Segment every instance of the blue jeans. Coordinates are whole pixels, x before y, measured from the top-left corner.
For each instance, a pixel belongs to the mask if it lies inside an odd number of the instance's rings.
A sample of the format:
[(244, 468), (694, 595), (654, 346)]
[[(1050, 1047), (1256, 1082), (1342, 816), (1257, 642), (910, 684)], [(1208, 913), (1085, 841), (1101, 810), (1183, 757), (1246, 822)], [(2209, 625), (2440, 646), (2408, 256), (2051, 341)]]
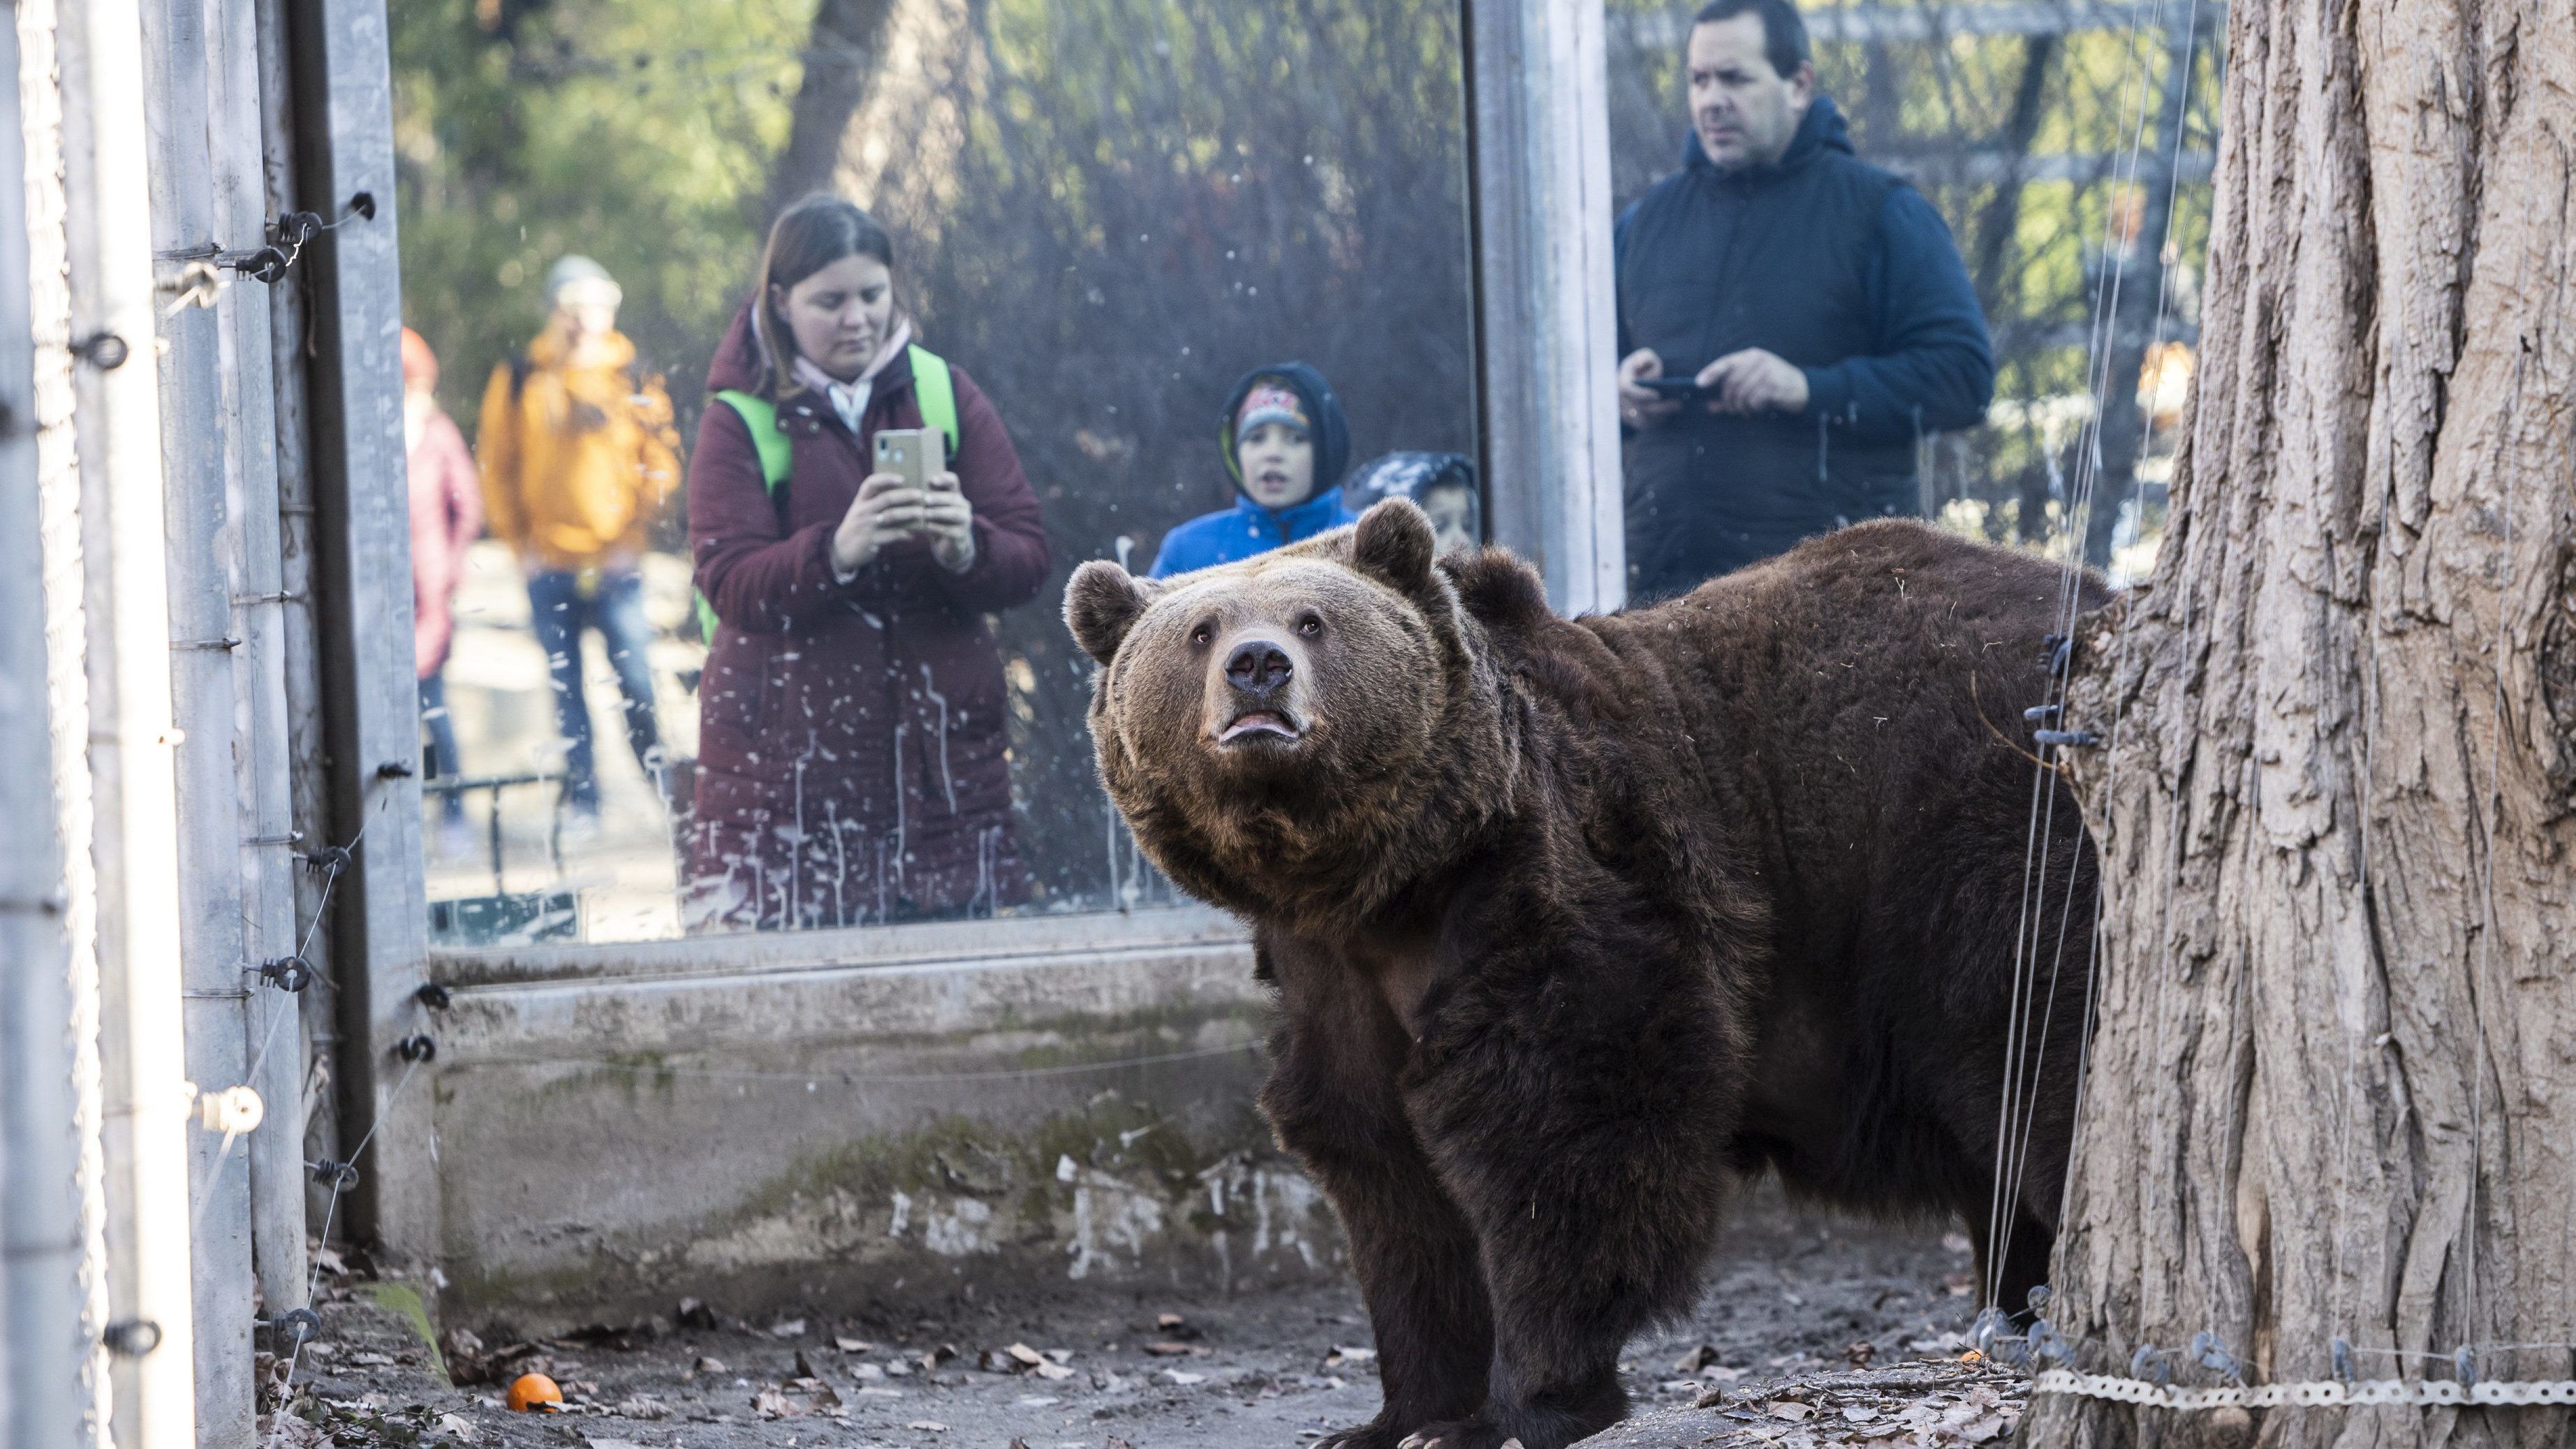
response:
[(599, 804), (589, 713), (583, 687), (580, 642), (585, 627), (600, 630), (621, 689), (628, 742), (649, 776), (660, 764), (652, 678), (647, 652), (653, 631), (643, 611), (641, 578), (636, 572), (600, 570), (594, 588), (585, 598), (579, 575), (564, 570), (533, 574), (528, 585), (535, 636), (548, 658), (559, 729), (566, 746), (565, 802), (576, 809), (595, 812)]
[[(454, 727), (446, 703), (442, 668), (441, 672), (419, 679), (418, 686), (421, 717), (428, 736), (431, 775), (437, 779), (449, 779), (462, 773)], [(443, 815), (446, 820), (462, 823), (464, 812), (463, 798), (453, 791), (444, 795)]]

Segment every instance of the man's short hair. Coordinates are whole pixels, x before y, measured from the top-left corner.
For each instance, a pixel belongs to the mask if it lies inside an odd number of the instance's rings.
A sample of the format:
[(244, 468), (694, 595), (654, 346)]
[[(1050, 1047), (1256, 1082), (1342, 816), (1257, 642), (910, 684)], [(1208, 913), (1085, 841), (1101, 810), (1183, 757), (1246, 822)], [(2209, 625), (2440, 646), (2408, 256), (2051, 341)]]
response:
[(1692, 26), (1726, 21), (1747, 13), (1758, 15), (1764, 29), (1766, 57), (1779, 76), (1786, 79), (1812, 60), (1808, 37), (1802, 18), (1791, 0), (1709, 0), (1694, 15)]

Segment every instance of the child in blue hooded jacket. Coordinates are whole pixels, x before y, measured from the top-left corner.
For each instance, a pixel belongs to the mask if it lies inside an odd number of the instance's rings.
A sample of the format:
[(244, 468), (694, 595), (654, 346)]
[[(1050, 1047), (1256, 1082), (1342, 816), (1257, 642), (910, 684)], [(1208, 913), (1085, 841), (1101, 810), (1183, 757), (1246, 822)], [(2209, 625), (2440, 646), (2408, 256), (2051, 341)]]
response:
[(1348, 427), (1337, 399), (1321, 373), (1300, 362), (1288, 362), (1254, 369), (1238, 382), (1225, 405), (1220, 435), (1223, 456), (1238, 496), (1234, 506), (1181, 523), (1165, 534), (1149, 575), (1158, 578), (1239, 561), (1351, 521), (1339, 486), (1348, 460)]

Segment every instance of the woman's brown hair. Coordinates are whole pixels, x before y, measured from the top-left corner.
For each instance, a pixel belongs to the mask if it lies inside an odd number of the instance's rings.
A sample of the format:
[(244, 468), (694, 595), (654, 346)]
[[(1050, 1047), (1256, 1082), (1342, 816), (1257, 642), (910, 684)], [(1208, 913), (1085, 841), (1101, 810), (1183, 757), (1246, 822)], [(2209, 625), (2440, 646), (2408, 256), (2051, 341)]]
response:
[(762, 391), (775, 398), (799, 392), (792, 366), (798, 354), (792, 335), (776, 319), (773, 289), (786, 290), (846, 256), (870, 256), (892, 270), (894, 263), (892, 241), (885, 228), (864, 210), (840, 197), (817, 192), (791, 205), (775, 220), (765, 247), (754, 293), (753, 325), (763, 359)]

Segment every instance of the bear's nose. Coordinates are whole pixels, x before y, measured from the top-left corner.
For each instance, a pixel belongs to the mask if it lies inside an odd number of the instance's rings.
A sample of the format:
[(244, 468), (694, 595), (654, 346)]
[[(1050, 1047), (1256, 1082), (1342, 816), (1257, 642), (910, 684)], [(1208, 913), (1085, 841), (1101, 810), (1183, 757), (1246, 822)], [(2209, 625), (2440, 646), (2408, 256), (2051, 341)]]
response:
[(1288, 655), (1278, 644), (1265, 640), (1252, 640), (1238, 645), (1229, 656), (1225, 668), (1226, 677), (1237, 688), (1259, 695), (1267, 695), (1285, 684), (1293, 675), (1293, 665)]

